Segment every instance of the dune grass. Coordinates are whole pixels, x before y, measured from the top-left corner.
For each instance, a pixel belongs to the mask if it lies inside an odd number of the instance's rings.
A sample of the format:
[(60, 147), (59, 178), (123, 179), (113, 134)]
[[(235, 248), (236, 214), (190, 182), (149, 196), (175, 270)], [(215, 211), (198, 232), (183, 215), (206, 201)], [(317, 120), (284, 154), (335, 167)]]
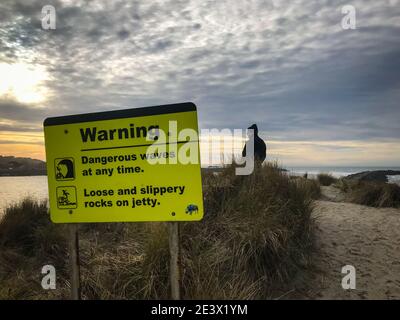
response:
[[(201, 222), (180, 223), (182, 288), (182, 297), (188, 299), (264, 299), (276, 297), (288, 289), (293, 289), (292, 280), (301, 276), (301, 271), (310, 265), (314, 241), (314, 223), (311, 213), (313, 209), (313, 198), (319, 197), (319, 184), (305, 179), (292, 180), (274, 165), (270, 164), (256, 170), (255, 174), (250, 176), (235, 176), (233, 166), (225, 168), (219, 175), (207, 174), (203, 175), (205, 215)], [(80, 247), (82, 294), (84, 299), (169, 299), (169, 275), (168, 227), (166, 223), (116, 223), (112, 224), (85, 224), (80, 226)], [(64, 299), (69, 297), (68, 259), (65, 226), (55, 225), (50, 222), (46, 205), (27, 199), (17, 205), (8, 208), (0, 225), (0, 299), (12, 298), (43, 299)], [(52, 263), (57, 269), (57, 289), (48, 291), (41, 289), (41, 266)]]
[(308, 197), (315, 200), (319, 199), (321, 196), (321, 189), (320, 184), (317, 180), (313, 179), (308, 179), (301, 177), (295, 177), (295, 179), (293, 179), (299, 188), (300, 189), (304, 190)]
[(317, 175), (317, 179), (320, 184), (320, 185), (325, 186), (329, 186), (336, 182), (337, 182), (337, 180), (336, 178), (331, 175), (333, 174), (325, 173), (321, 173)]
[(346, 193), (346, 200), (350, 202), (368, 206), (381, 208), (382, 207), (400, 207), (400, 186), (396, 184), (386, 183), (382, 182), (364, 181), (354, 181), (346, 179), (341, 179), (336, 182), (335, 186), (339, 188)]
[[(26, 299), (35, 298), (45, 293), (40, 284), (41, 280), (41, 267), (47, 264), (51, 264), (55, 266), (60, 276), (67, 277), (67, 272), (65, 263), (67, 252), (67, 243), (65, 237), (65, 227), (58, 225), (54, 225), (49, 221), (48, 210), (46, 202), (38, 202), (29, 198), (27, 198), (22, 201), (7, 208), (0, 221), (0, 299)], [(54, 297), (54, 291), (47, 294), (49, 298)]]

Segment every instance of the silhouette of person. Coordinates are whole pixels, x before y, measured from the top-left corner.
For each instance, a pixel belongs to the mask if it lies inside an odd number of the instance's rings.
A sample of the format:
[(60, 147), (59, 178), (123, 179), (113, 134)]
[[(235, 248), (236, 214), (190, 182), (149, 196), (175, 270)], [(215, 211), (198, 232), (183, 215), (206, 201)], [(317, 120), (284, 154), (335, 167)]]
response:
[[(248, 132), (247, 134), (249, 138), (249, 140), (253, 139), (253, 135), (254, 137), (254, 159), (256, 163), (262, 164), (266, 157), (266, 145), (264, 141), (258, 136), (258, 128), (256, 124), (252, 124), (248, 129), (253, 129), (253, 132), (249, 131)], [(249, 142), (250, 141), (247, 141), (242, 152), (242, 156), (246, 158), (246, 147)]]

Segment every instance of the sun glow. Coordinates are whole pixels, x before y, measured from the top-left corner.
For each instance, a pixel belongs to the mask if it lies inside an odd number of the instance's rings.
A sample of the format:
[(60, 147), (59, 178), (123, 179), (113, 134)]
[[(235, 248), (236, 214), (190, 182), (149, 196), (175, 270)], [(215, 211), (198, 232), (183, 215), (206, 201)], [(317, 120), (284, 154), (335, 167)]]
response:
[(49, 79), (49, 77), (44, 67), (40, 66), (34, 66), (23, 63), (8, 64), (6, 63), (0, 63), (0, 98), (10, 97), (22, 103), (39, 103), (45, 101), (48, 95), (48, 91), (44, 84), (45, 81)]

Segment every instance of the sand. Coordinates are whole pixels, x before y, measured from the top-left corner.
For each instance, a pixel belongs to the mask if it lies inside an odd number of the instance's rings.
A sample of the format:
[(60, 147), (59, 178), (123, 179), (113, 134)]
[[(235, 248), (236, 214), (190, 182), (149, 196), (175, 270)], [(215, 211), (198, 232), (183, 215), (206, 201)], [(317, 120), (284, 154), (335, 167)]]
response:
[[(314, 214), (317, 219), (317, 244), (319, 251), (315, 256), (315, 269), (311, 273), (311, 278), (301, 298), (310, 299), (400, 299), (400, 210), (392, 208), (374, 208), (343, 202), (343, 196), (338, 189), (331, 187), (323, 187), (323, 200), (317, 201)], [(341, 285), (343, 275), (341, 271), (342, 267), (349, 264), (356, 268), (356, 290), (344, 290)]]

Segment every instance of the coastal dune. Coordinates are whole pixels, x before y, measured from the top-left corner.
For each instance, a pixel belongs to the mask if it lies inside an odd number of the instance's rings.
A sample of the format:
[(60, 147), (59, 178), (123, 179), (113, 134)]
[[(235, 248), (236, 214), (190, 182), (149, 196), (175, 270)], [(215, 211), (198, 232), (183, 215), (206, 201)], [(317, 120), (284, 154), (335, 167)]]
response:
[[(318, 223), (317, 234), (318, 253), (315, 257), (316, 272), (312, 274), (312, 279), (306, 298), (325, 299), (400, 299), (400, 209), (390, 208), (375, 208), (349, 203), (342, 202), (340, 196), (334, 187), (323, 187), (322, 191), (325, 200), (316, 201), (314, 213)], [(341, 285), (342, 279), (346, 274), (341, 274), (342, 266), (351, 265), (356, 268), (356, 290), (344, 290)]]

